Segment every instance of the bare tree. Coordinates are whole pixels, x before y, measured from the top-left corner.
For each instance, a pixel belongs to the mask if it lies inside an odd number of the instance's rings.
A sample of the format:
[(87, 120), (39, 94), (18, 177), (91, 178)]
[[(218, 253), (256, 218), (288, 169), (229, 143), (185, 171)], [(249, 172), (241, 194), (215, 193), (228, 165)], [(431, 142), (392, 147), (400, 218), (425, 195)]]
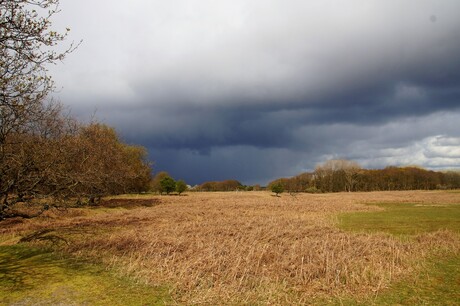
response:
[(27, 131), (8, 133), (0, 147), (0, 219), (15, 215), (9, 210), (15, 204), (39, 196), (49, 196), (53, 195), (55, 188), (52, 187), (52, 182), (63, 161), (62, 150), (63, 139), (70, 137), (72, 134), (72, 130), (76, 132), (76, 127), (73, 123), (74, 121), (62, 115), (60, 106), (56, 104), (45, 107), (40, 118), (35, 118), (35, 120), (28, 125)]
[(352, 161), (340, 159), (334, 160), (327, 160), (323, 165), (318, 165), (315, 170), (315, 179), (318, 184), (320, 189), (324, 191), (353, 191), (356, 183), (357, 175), (361, 168), (358, 163)]
[(361, 166), (356, 162), (348, 160), (336, 160), (339, 164), (341, 170), (343, 171), (345, 179), (345, 187), (348, 192), (354, 191), (354, 188), (357, 182), (357, 176), (360, 170), (361, 170)]
[(36, 119), (41, 117), (44, 111), (44, 100), (53, 89), (54, 85), (52, 78), (48, 75), (47, 65), (63, 60), (65, 56), (74, 50), (72, 43), (64, 52), (55, 52), (55, 46), (64, 40), (69, 29), (62, 34), (51, 29), (51, 19), (58, 11), (59, 0), (0, 0), (0, 129), (0, 144), (4, 142), (6, 136), (12, 132), (22, 132)]

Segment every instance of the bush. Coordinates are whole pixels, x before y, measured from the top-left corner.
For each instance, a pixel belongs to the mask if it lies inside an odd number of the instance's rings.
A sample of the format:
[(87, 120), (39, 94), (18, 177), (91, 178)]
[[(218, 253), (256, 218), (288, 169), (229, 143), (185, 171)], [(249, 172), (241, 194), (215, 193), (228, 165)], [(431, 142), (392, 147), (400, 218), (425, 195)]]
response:
[(280, 183), (276, 183), (271, 186), (271, 191), (275, 193), (277, 197), (280, 193), (284, 192), (284, 186)]
[(165, 177), (160, 181), (161, 189), (161, 193), (166, 192), (168, 195), (176, 189), (176, 183), (174, 179), (168, 176), (169, 177)]
[(182, 180), (180, 180), (176, 182), (176, 184), (175, 188), (176, 192), (180, 195), (182, 193), (187, 190), (187, 186), (185, 182)]

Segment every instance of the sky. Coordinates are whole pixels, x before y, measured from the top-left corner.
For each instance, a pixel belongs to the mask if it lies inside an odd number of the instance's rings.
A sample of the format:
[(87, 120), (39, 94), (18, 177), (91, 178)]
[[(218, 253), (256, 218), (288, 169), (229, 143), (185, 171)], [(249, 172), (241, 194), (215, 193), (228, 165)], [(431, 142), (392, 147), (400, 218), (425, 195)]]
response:
[(66, 43), (83, 40), (79, 48), (61, 63), (49, 68), (59, 90), (53, 96), (72, 110), (73, 114), (84, 120), (94, 115), (101, 121), (115, 127), (125, 142), (145, 146), (154, 165), (154, 172), (167, 171), (176, 179), (183, 179), (191, 185), (214, 180), (236, 179), (245, 184), (265, 184), (271, 180), (314, 170), (316, 165), (330, 159), (350, 159), (367, 168), (382, 168), (386, 166), (418, 165), (433, 170), (460, 168), (460, 1), (456, 0), (335, 0), (308, 1), (254, 0), (134, 0), (128, 1), (60, 0), (60, 12), (52, 21), (56, 31), (70, 27), (71, 31)]

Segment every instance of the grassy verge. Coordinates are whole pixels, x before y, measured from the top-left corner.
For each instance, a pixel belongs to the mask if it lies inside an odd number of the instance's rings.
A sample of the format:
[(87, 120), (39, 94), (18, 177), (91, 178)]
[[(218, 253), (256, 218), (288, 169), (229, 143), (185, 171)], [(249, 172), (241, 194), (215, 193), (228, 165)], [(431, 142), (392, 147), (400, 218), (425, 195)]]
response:
[[(340, 304), (353, 305), (457, 305), (460, 300), (460, 256), (454, 252), (450, 252), (431, 257), (422, 264), (423, 268), (414, 276), (392, 284), (388, 289), (382, 292), (372, 300), (358, 301), (352, 299), (340, 301)], [(339, 226), (343, 229), (347, 230), (373, 232), (385, 232), (401, 237), (410, 238), (418, 234), (447, 229), (454, 232), (460, 233), (460, 204), (436, 205), (425, 205), (401, 203), (383, 203), (377, 205), (385, 209), (383, 211), (371, 212), (348, 213), (339, 215)]]
[(26, 245), (15, 245), (11, 246), (0, 246), (0, 305), (163, 305), (167, 300), (167, 290), (163, 288), (155, 288), (135, 283), (131, 280), (118, 277), (96, 265), (76, 261), (72, 259), (64, 258), (42, 249), (31, 248)]

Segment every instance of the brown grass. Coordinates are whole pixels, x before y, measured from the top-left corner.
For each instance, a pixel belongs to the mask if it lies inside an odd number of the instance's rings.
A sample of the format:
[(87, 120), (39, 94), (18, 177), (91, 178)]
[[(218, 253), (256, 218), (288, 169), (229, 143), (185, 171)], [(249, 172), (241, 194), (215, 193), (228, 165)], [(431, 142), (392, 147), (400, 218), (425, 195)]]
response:
[(395, 280), (413, 273), (422, 259), (438, 250), (460, 251), (460, 240), (457, 234), (445, 231), (422, 235), (412, 239), (402, 240), (389, 235), (344, 232), (336, 228), (335, 216), (338, 212), (376, 210), (381, 208), (361, 204), (376, 202), (405, 202), (425, 204), (441, 204), (458, 203), (457, 195), (444, 192), (391, 192), (323, 194), (316, 195), (306, 194), (274, 196), (266, 192), (190, 193), (185, 196), (157, 196), (153, 207), (140, 206), (127, 209), (76, 209), (65, 212), (51, 212), (39, 219), (13, 223), (0, 230), (0, 234), (18, 238), (26, 232), (52, 227), (71, 242), (65, 250), (74, 255), (97, 259), (143, 281), (157, 285), (170, 284), (173, 297), (178, 303), (197, 304), (249, 303), (264, 304), (309, 303), (313, 299), (349, 295), (365, 297), (375, 294)]

